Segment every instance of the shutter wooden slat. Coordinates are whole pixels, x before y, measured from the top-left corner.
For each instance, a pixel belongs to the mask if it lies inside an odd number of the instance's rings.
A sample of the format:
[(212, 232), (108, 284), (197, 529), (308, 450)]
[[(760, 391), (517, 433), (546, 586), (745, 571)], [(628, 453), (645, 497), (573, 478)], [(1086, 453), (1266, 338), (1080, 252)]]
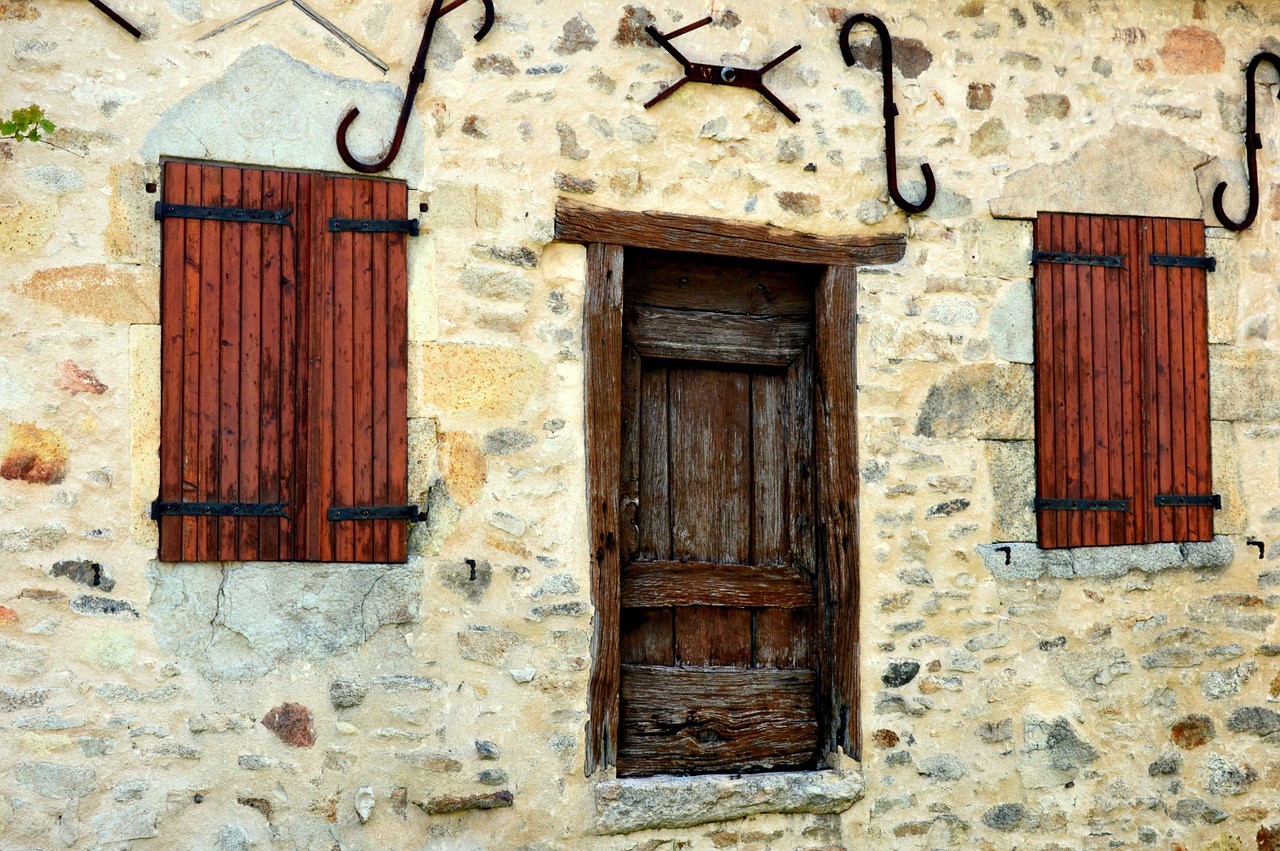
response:
[[(1097, 473), (1097, 493), (1100, 498), (1119, 498), (1123, 496), (1117, 487), (1120, 478), (1119, 461), (1114, 449), (1121, 436), (1118, 417), (1120, 371), (1118, 362), (1113, 356), (1113, 346), (1118, 347), (1119, 325), (1114, 307), (1118, 292), (1123, 288), (1122, 271), (1106, 267), (1093, 288), (1093, 311), (1094, 321), (1093, 338), (1095, 369), (1094, 380), (1096, 402), (1098, 410), (1098, 425), (1094, 435)], [(1124, 520), (1120, 514), (1111, 512), (1098, 512), (1095, 517), (1097, 528), (1097, 545), (1108, 545), (1119, 541), (1123, 538), (1115, 534), (1117, 527)], [(1095, 243), (1103, 247), (1103, 253), (1114, 253), (1118, 247), (1116, 219), (1096, 219), (1094, 225)]]
[[(373, 253), (376, 234), (353, 233), (353, 248), (352, 314), (351, 319), (353, 345), (352, 360), (352, 448), (349, 462), (353, 466), (352, 501), (349, 505), (375, 505), (373, 489), (373, 406), (372, 402), (373, 358), (372, 354), (373, 270)], [(373, 525), (368, 522), (349, 523), (352, 540), (352, 560), (373, 560)], [(358, 180), (354, 182), (353, 216), (365, 220), (373, 217), (373, 182)]]
[[(390, 332), (388, 325), (388, 256), (394, 236), (384, 233), (372, 234), (372, 262), (369, 295), (371, 310), (369, 326), (372, 346), (369, 378), (372, 425), (372, 452), (370, 476), (371, 504), (385, 505), (390, 503), (388, 471), (389, 460), (388, 403), (388, 339)], [(387, 561), (390, 557), (390, 540), (392, 521), (380, 520), (371, 522), (373, 561)], [(395, 213), (389, 205), (389, 183), (382, 181), (372, 183), (372, 217), (380, 219), (392, 218)]]
[[(1054, 264), (1035, 268), (1033, 283), (1033, 312), (1035, 367), (1035, 432), (1037, 452), (1036, 477), (1036, 495), (1049, 493), (1049, 479), (1055, 469), (1054, 432), (1055, 419), (1052, 404), (1054, 381), (1053, 367), (1057, 361), (1053, 354), (1053, 320), (1057, 313), (1053, 310), (1052, 275)], [(1057, 547), (1056, 514), (1042, 511), (1037, 517), (1038, 535), (1041, 547)], [(1053, 214), (1041, 214), (1033, 224), (1033, 245), (1037, 248), (1051, 244), (1049, 235)]]
[[(1075, 265), (1064, 266), (1064, 281), (1065, 345), (1069, 353), (1065, 360), (1064, 396), (1066, 401), (1065, 410), (1065, 448), (1066, 498), (1082, 498), (1080, 444), (1081, 440), (1080, 357), (1080, 267)], [(1084, 252), (1084, 247), (1077, 237), (1078, 216), (1069, 216), (1064, 219), (1065, 250), (1076, 253)], [(1075, 511), (1067, 515), (1068, 538), (1079, 545), (1084, 542), (1082, 516)]]
[[(1209, 389), (1207, 282), (1207, 270), (1192, 270), (1191, 324), (1192, 336), (1192, 377), (1190, 384), (1195, 394), (1192, 409), (1195, 413), (1196, 437), (1193, 456), (1195, 492), (1199, 494), (1210, 494), (1214, 489), (1211, 471), (1211, 435)], [(1191, 508), (1195, 518), (1194, 541), (1210, 541), (1213, 536), (1213, 508), (1209, 506)], [(1206, 249), (1203, 223), (1192, 222), (1191, 252), (1193, 256), (1204, 257)]]
[[(200, 378), (202, 269), (201, 260), (203, 221), (183, 219), (185, 234), (184, 305), (183, 436), (181, 446), (182, 484), (182, 501), (195, 501), (201, 498), (198, 460), (200, 445)], [(182, 516), (183, 561), (195, 561), (199, 550), (198, 535), (202, 529), (197, 517)], [(186, 199), (189, 204), (203, 204), (203, 167), (189, 164), (186, 174)]]
[[(329, 455), (333, 476), (333, 490), (328, 505), (347, 506), (356, 505), (354, 456), (354, 412), (355, 408), (354, 339), (354, 288), (356, 276), (355, 232), (334, 233), (333, 285), (334, 289), (333, 333), (334, 337), (333, 364), (333, 438)], [(357, 522), (330, 523), (334, 557), (342, 562), (354, 559), (354, 540)], [(336, 178), (334, 182), (334, 216), (345, 219), (355, 218), (354, 179)]]
[[(245, 224), (226, 222), (219, 223), (221, 250), (221, 274), (218, 358), (218, 409), (216, 491), (218, 500), (231, 503), (242, 501), (239, 491), (240, 477), (240, 410), (242, 307), (242, 240)], [(220, 517), (215, 520), (218, 543), (215, 558), (224, 561), (239, 560), (239, 518)], [(217, 203), (221, 207), (241, 207), (242, 172), (239, 168), (221, 169), (221, 193)]]
[[(264, 263), (262, 244), (263, 225), (254, 223), (242, 226), (240, 237), (241, 250), (239, 256), (241, 297), (240, 308), (239, 410), (238, 415), (239, 494), (242, 501), (263, 503), (260, 477), (264, 459), (260, 450), (263, 413), (261, 400), (262, 370), (262, 270)], [(241, 559), (262, 558), (262, 552), (259, 546), (260, 520), (256, 518), (243, 518), (238, 521), (237, 550)], [(250, 170), (243, 174), (241, 184), (242, 206), (261, 210), (263, 206), (262, 171)]]
[[(407, 235), (399, 234), (389, 237), (388, 277), (386, 282), (388, 313), (386, 326), (388, 342), (387, 369), (388, 393), (388, 458), (389, 504), (404, 504), (408, 502), (407, 460), (408, 456), (407, 362), (408, 310), (407, 265)], [(390, 533), (390, 549), (387, 561), (404, 562), (407, 556), (407, 530), (404, 523), (396, 523)], [(402, 216), (408, 208), (407, 186), (397, 183), (390, 186), (389, 209)]]
[[(1144, 387), (1146, 365), (1144, 356), (1147, 331), (1144, 319), (1145, 287), (1147, 263), (1129, 262), (1125, 277), (1128, 287), (1126, 314), (1129, 332), (1124, 345), (1126, 355), (1125, 366), (1131, 382), (1126, 396), (1125, 438), (1129, 487), (1125, 495), (1132, 495), (1132, 511), (1126, 513), (1126, 529), (1129, 533), (1123, 542), (1132, 543), (1145, 541), (1150, 532), (1150, 512), (1145, 509), (1150, 500), (1147, 472), (1148, 457), (1145, 442), (1147, 415)], [(1140, 256), (1145, 246), (1142, 222), (1136, 218), (1124, 221), (1129, 256)]]
[[(159, 500), (176, 503), (183, 499), (182, 443), (184, 428), (184, 344), (186, 327), (184, 309), (186, 267), (185, 240), (187, 220), (170, 218), (162, 221), (162, 265), (161, 315), (162, 331), (161, 386), (161, 459)], [(183, 559), (183, 517), (165, 516), (159, 520), (159, 560), (176, 561)], [(163, 200), (167, 203), (186, 204), (186, 163), (166, 163), (163, 176)]]
[[(219, 390), (221, 359), (221, 251), (223, 223), (218, 221), (201, 221), (201, 267), (199, 377), (198, 452), (195, 459), (198, 480), (197, 501), (215, 501), (219, 500), (218, 467), (220, 452), (220, 394)], [(219, 518), (201, 518), (197, 521), (198, 558), (202, 560), (218, 559), (220, 550)], [(221, 169), (211, 166), (202, 166), (202, 197), (206, 206), (219, 206), (221, 202)]]
[[(257, 262), (260, 303), (260, 337), (258, 397), (260, 423), (258, 434), (258, 453), (261, 468), (258, 474), (259, 499), (264, 502), (286, 501), (281, 488), (283, 454), (280, 440), (283, 419), (282, 398), (281, 386), (288, 381), (281, 357), (285, 282), (282, 266), (281, 243), (286, 231), (292, 233), (292, 229), (276, 227), (259, 227), (252, 237), (261, 248), (262, 256)], [(263, 560), (274, 560), (281, 557), (281, 541), (288, 536), (288, 521), (263, 518), (257, 524), (257, 557)], [(288, 203), (280, 203), (284, 192), (281, 172), (264, 171), (254, 181), (261, 193), (261, 204), (264, 209), (296, 208), (296, 202), (290, 194)], [(296, 517), (296, 506), (290, 503), (286, 512)]]
[[(1080, 416), (1080, 446), (1078, 495), (1088, 498), (1098, 498), (1101, 494), (1096, 454), (1097, 418), (1098, 409), (1095, 403), (1095, 374), (1096, 340), (1094, 332), (1093, 302), (1095, 291), (1105, 284), (1103, 268), (1094, 266), (1076, 267), (1078, 308), (1077, 344), (1080, 357), (1077, 374)], [(1100, 253), (1101, 246), (1100, 234), (1094, 230), (1096, 219), (1076, 216), (1078, 250), (1087, 253)], [(1098, 516), (1095, 512), (1077, 513), (1081, 526), (1081, 540), (1085, 546), (1097, 545)]]

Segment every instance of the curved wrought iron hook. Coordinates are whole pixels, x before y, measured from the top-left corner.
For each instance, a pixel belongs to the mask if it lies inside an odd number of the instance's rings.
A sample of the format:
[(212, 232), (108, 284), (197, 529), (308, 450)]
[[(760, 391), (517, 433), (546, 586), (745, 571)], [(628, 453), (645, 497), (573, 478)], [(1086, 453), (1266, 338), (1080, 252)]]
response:
[(885, 120), (886, 146), (886, 158), (889, 192), (895, 203), (908, 214), (923, 212), (932, 204), (936, 194), (936, 182), (929, 163), (924, 163), (921, 167), (925, 184), (925, 196), (919, 203), (912, 203), (903, 197), (898, 187), (896, 152), (895, 117), (899, 114), (893, 98), (892, 59), (892, 43), (887, 27), (881, 19), (871, 14), (862, 13), (851, 16), (844, 24), (839, 38), (842, 55), (847, 66), (855, 65), (855, 60), (850, 43), (850, 35), (853, 27), (859, 24), (868, 24), (876, 31), (881, 47), (881, 66), (883, 81), (883, 112)]
[[(354, 157), (348, 148), (346, 137), (348, 129), (360, 113), (358, 108), (352, 108), (339, 124), (336, 139), (340, 156), (346, 165), (356, 171), (368, 174), (380, 172), (388, 168), (397, 156), (400, 149), (417, 92), (426, 75), (425, 66), (427, 56), (438, 20), (463, 4), (468, 0), (454, 0), (446, 6), (444, 0), (433, 0), (426, 22), (425, 31), (409, 76), (409, 83), (390, 147), (380, 159), (371, 163), (362, 162)], [(493, 0), (482, 0), (484, 7), (484, 19), (474, 37), (476, 41), (482, 40), (493, 27), (495, 16)]]
[(1223, 226), (1232, 231), (1244, 230), (1252, 224), (1258, 212), (1259, 198), (1257, 167), (1257, 152), (1263, 145), (1256, 126), (1256, 73), (1261, 64), (1268, 62), (1280, 73), (1280, 58), (1273, 53), (1262, 51), (1251, 60), (1246, 73), (1246, 118), (1245, 141), (1246, 146), (1249, 189), (1249, 205), (1245, 217), (1237, 223), (1226, 215), (1222, 202), (1227, 186), (1225, 181), (1219, 183), (1215, 190), (1213, 201), (1215, 214)]

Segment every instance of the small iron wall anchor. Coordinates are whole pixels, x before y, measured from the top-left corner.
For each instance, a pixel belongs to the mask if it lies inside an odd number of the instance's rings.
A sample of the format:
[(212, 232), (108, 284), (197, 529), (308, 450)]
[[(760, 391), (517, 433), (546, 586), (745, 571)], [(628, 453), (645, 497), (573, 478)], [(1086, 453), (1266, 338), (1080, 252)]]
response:
[(763, 81), (764, 75), (802, 48), (798, 44), (757, 69), (749, 69), (692, 62), (670, 43), (672, 39), (712, 23), (712, 17), (707, 17), (667, 34), (660, 33), (652, 26), (647, 26), (646, 31), (654, 40), (682, 65), (686, 74), (643, 105), (646, 110), (669, 97), (689, 82), (747, 88), (758, 92), (793, 123), (799, 122), (799, 116), (769, 90)]
[(1280, 56), (1264, 51), (1256, 55), (1251, 61), (1246, 72), (1246, 120), (1245, 137), (1249, 190), (1249, 203), (1245, 217), (1237, 222), (1227, 216), (1222, 203), (1227, 186), (1225, 181), (1219, 183), (1215, 190), (1213, 201), (1214, 210), (1218, 219), (1225, 228), (1234, 231), (1244, 230), (1252, 224), (1258, 212), (1259, 200), (1257, 152), (1262, 146), (1261, 136), (1257, 133), (1256, 118), (1256, 76), (1258, 68), (1264, 63), (1269, 63), (1280, 73)]
[(883, 114), (885, 119), (887, 176), (889, 193), (896, 204), (907, 213), (912, 214), (923, 212), (932, 204), (936, 194), (935, 178), (928, 162), (921, 167), (925, 183), (925, 196), (919, 203), (908, 202), (899, 191), (896, 157), (895, 117), (899, 114), (893, 96), (892, 63), (892, 44), (890, 35), (884, 22), (874, 15), (862, 13), (851, 16), (843, 25), (839, 38), (842, 55), (847, 66), (853, 66), (856, 62), (850, 43), (851, 30), (858, 24), (868, 24), (875, 30), (881, 46), (881, 69), (883, 80)]
[[(465, 4), (468, 0), (454, 0), (446, 5), (444, 0), (433, 0), (426, 22), (424, 34), (409, 76), (409, 83), (390, 147), (380, 159), (371, 163), (364, 163), (354, 157), (348, 148), (346, 137), (348, 129), (360, 113), (358, 108), (352, 108), (339, 124), (336, 140), (340, 156), (349, 167), (358, 172), (369, 174), (380, 172), (387, 169), (395, 159), (402, 144), (409, 118), (418, 89), (426, 77), (425, 63), (438, 21), (450, 12)], [(493, 27), (495, 15), (493, 0), (481, 0), (484, 7), (484, 19), (474, 37), (477, 42), (483, 39)]]

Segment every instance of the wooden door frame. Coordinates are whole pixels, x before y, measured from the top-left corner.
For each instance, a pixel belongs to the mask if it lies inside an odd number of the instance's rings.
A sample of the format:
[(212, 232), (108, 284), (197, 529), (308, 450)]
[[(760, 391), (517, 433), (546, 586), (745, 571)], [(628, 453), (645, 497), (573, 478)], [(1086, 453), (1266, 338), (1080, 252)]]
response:
[(815, 462), (817, 478), (817, 536), (820, 620), (818, 648), (820, 740), (826, 755), (840, 749), (857, 759), (861, 751), (857, 715), (859, 687), (858, 650), (856, 344), (856, 267), (899, 262), (906, 248), (902, 234), (821, 236), (769, 226), (670, 213), (618, 211), (561, 198), (556, 206), (555, 239), (588, 246), (583, 336), (585, 381), (587, 494), (593, 606), (592, 667), (589, 686), (585, 774), (615, 765), (619, 723), (620, 649), (620, 502), (624, 247), (644, 248), (825, 266), (815, 297)]

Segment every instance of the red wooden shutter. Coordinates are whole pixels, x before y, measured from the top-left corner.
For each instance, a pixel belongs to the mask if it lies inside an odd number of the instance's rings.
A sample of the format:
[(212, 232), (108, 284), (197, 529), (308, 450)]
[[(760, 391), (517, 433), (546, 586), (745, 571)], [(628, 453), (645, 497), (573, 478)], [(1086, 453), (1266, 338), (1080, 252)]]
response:
[(1149, 417), (1146, 445), (1150, 498), (1147, 505), (1151, 516), (1148, 542), (1205, 541), (1212, 539), (1212, 505), (1164, 506), (1156, 504), (1158, 497), (1211, 497), (1210, 434), (1208, 391), (1207, 272), (1203, 267), (1167, 264), (1184, 262), (1173, 258), (1204, 258), (1205, 248), (1203, 221), (1152, 219), (1143, 221), (1144, 248), (1140, 263), (1146, 278), (1145, 324), (1147, 329), (1144, 358), (1147, 365), (1146, 409)]
[[(406, 209), (407, 188), (387, 182), (182, 163), (165, 164), (163, 203), (195, 207), (288, 211), (287, 224), (200, 218), (202, 212), (171, 211), (163, 217), (161, 465), (159, 512), (161, 561), (330, 560), (385, 562), (405, 560), (406, 523), (402, 520), (328, 522), (325, 515), (331, 506), (403, 506), (407, 501), (406, 310), (406, 234), (328, 232), (330, 217), (391, 219)], [(288, 517), (227, 515), (229, 504), (245, 509), (283, 503)]]
[(1205, 269), (1152, 264), (1151, 255), (1204, 256), (1202, 222), (1043, 213), (1036, 221), (1036, 320), (1037, 501), (1040, 545), (1045, 548), (1209, 539), (1212, 535), (1211, 507), (1157, 507), (1156, 496), (1210, 493)]

